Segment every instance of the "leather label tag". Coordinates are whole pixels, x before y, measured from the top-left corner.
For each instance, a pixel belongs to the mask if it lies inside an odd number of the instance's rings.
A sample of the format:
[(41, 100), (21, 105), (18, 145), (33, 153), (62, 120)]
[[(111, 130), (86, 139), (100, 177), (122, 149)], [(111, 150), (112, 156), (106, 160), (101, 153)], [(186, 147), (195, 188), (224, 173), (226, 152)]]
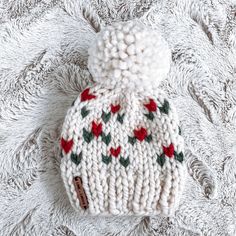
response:
[(73, 180), (77, 195), (78, 199), (79, 199), (81, 208), (83, 209), (87, 209), (89, 204), (88, 203), (87, 197), (85, 191), (83, 187), (82, 180), (82, 178), (77, 176), (78, 177), (74, 177), (74, 180)]

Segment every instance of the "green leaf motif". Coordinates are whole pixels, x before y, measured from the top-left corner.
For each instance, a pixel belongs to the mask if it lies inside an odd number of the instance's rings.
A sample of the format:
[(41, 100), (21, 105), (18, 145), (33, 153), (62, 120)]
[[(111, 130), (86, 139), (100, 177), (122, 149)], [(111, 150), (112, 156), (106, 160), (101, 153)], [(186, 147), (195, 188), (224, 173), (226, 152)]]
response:
[(151, 134), (149, 135), (145, 138), (145, 142), (146, 140), (149, 144), (152, 140), (152, 135)]
[(88, 115), (90, 111), (86, 109), (86, 106), (84, 106), (81, 110), (81, 114), (83, 119), (84, 118)]
[(102, 115), (102, 119), (104, 122), (105, 123), (106, 123), (110, 120), (111, 114), (110, 112), (107, 113), (103, 111)]
[(82, 152), (80, 152), (79, 155), (78, 155), (74, 153), (72, 153), (70, 157), (72, 162), (76, 164), (77, 165), (79, 165), (81, 161), (82, 157)]
[(125, 160), (125, 158), (121, 156), (119, 161), (123, 167), (124, 165), (125, 169), (130, 163), (129, 157), (128, 156)]
[(111, 135), (109, 132), (106, 136), (105, 133), (102, 133), (102, 140), (107, 146), (111, 141)]
[(179, 154), (176, 152), (174, 152), (174, 155), (175, 159), (181, 163), (183, 162), (184, 158), (183, 152), (180, 152)]
[(121, 123), (122, 124), (123, 124), (124, 116), (125, 114), (120, 115), (119, 113), (117, 116), (117, 121)]
[(94, 137), (92, 133), (93, 132), (88, 132), (84, 127), (83, 129), (83, 136), (84, 140), (88, 143), (90, 143)]
[(157, 154), (157, 161), (160, 166), (163, 167), (163, 166), (165, 162), (165, 154), (163, 153), (160, 155)]
[(152, 112), (148, 112), (150, 113), (144, 114), (149, 120), (153, 121), (154, 117), (154, 114)]
[(102, 162), (103, 162), (108, 165), (111, 161), (112, 160), (111, 156), (107, 156), (102, 154)]
[(169, 107), (169, 103), (165, 98), (164, 103), (162, 107), (159, 107), (160, 111), (163, 113), (167, 114), (168, 116), (170, 105)]
[(136, 139), (137, 138), (128, 136), (128, 142), (132, 144), (133, 146), (136, 142)]

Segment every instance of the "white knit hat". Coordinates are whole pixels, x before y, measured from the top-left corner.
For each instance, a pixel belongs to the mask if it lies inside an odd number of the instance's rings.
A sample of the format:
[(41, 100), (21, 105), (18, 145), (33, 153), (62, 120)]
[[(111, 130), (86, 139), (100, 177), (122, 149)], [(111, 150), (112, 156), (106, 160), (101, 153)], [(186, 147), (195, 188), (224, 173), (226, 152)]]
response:
[(63, 125), (61, 140), (62, 155), (61, 170), (64, 182), (70, 201), (74, 208), (83, 214), (120, 215), (153, 215), (161, 213), (168, 215), (174, 212), (178, 204), (184, 181), (185, 166), (183, 160), (183, 139), (180, 134), (179, 122), (174, 108), (161, 90), (157, 88), (161, 80), (166, 77), (170, 66), (170, 51), (167, 44), (158, 32), (150, 29), (134, 22), (117, 23), (100, 32), (89, 51), (88, 66), (97, 85), (86, 88), (78, 97), (68, 112)]

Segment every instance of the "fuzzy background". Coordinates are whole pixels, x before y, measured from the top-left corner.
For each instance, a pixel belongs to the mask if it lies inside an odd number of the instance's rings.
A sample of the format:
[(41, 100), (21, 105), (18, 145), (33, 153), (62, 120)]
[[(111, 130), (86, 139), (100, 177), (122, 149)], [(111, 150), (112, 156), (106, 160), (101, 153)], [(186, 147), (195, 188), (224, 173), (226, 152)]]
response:
[[(17, 235), (93, 236), (146, 235), (190, 236), (207, 235), (219, 236), (236, 235), (236, 57), (236, 1), (230, 0), (83, 0), (0, 0), (0, 236)], [(177, 108), (186, 145), (186, 156), (189, 172), (187, 176), (185, 190), (179, 209), (173, 218), (158, 216), (148, 218), (132, 217), (106, 217), (81, 218), (71, 207), (60, 176), (58, 142), (62, 123), (68, 108), (81, 90), (92, 80), (87, 68), (87, 49), (92, 39), (102, 27), (115, 21), (124, 21), (138, 17), (154, 28), (159, 27), (172, 49), (172, 65), (168, 78), (161, 85)]]

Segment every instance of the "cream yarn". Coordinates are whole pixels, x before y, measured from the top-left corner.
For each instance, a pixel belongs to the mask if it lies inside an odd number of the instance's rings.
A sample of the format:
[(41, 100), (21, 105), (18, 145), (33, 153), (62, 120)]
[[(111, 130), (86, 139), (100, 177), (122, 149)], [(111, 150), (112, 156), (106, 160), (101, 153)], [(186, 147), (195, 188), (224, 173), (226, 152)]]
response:
[(157, 87), (163, 78), (165, 78), (169, 70), (171, 53), (166, 41), (163, 38), (159, 32), (151, 30), (147, 27), (132, 21), (127, 23), (117, 23), (111, 26), (109, 26), (102, 32), (98, 34), (95, 44), (94, 42), (89, 50), (89, 56), (88, 65), (89, 69), (92, 74), (95, 81), (101, 83), (107, 80), (109, 84), (119, 82), (121, 87), (132, 87), (136, 89), (142, 87)]
[(181, 135), (178, 118), (175, 110), (162, 91), (156, 88), (160, 81), (168, 74), (170, 53), (166, 43), (160, 35), (133, 22), (117, 23), (101, 32), (89, 51), (89, 68), (97, 84), (87, 88), (81, 93), (68, 112), (63, 125), (61, 140), (62, 155), (61, 170), (64, 183), (72, 206), (82, 214), (119, 215), (150, 215), (161, 214), (169, 215), (173, 213), (177, 207), (184, 183), (185, 168), (183, 158), (184, 141)]

